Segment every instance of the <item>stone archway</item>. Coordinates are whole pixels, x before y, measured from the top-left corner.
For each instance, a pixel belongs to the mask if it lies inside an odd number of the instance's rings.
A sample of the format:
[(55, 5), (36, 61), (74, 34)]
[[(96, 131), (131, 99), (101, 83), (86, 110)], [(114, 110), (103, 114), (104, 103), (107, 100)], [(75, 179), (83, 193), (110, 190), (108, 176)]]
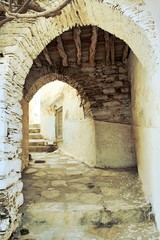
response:
[[(134, 154), (134, 150), (132, 138), (131, 122), (130, 93), (130, 80), (128, 76), (127, 61), (128, 63), (129, 48), (127, 44), (105, 31), (95, 26), (87, 26), (83, 27), (76, 27), (63, 33), (59, 37), (52, 40), (34, 61), (34, 63), (26, 79), (24, 86), (24, 100), (29, 101), (33, 95), (42, 85), (55, 80), (59, 80), (67, 83), (76, 89), (79, 96), (81, 96), (81, 105), (83, 108), (85, 117), (93, 116), (94, 123), (97, 130), (92, 129), (95, 134), (96, 142), (97, 160), (94, 166), (105, 167), (127, 167), (136, 165)], [(76, 35), (81, 43), (80, 54), (77, 58), (74, 36)], [(63, 45), (63, 55), (65, 55), (65, 65), (63, 59), (59, 53), (59, 39), (61, 39), (61, 45)], [(94, 57), (91, 58), (91, 46), (93, 50), (93, 38), (96, 42)], [(80, 34), (79, 38), (76, 34), (78, 30)], [(127, 145), (122, 145), (126, 140), (127, 138)], [(84, 151), (84, 145), (79, 143), (77, 145), (82, 145)], [(97, 133), (101, 131), (101, 136)], [(109, 141), (107, 135), (110, 135)], [(92, 156), (89, 159), (96, 158)], [(115, 139), (118, 134), (119, 138)], [(106, 130), (110, 128), (110, 132)], [(83, 155), (82, 151), (79, 155)], [(114, 149), (114, 145), (117, 147)]]
[[(156, 218), (157, 225), (160, 230), (159, 192), (157, 184), (159, 179), (158, 166), (158, 148), (157, 144), (160, 138), (159, 92), (160, 88), (158, 67), (159, 59), (159, 52), (157, 50), (158, 45), (153, 20), (146, 7), (141, 1), (133, 4), (128, 1), (120, 1), (118, 6), (116, 3), (92, 1), (91, 0), (85, 1), (75, 1), (64, 9), (61, 15), (52, 19), (38, 18), (40, 19), (26, 21), (22, 20), (14, 21), (3, 26), (0, 31), (2, 40), (1, 45), (2, 58), (1, 59), (1, 72), (0, 76), (1, 80), (1, 123), (3, 127), (1, 134), (1, 144), (2, 148), (1, 155), (3, 160), (1, 162), (3, 179), (1, 181), (2, 195), (7, 196), (8, 204), (12, 208), (8, 208), (4, 219), (1, 224), (1, 232), (9, 236), (15, 227), (17, 219), (17, 208), (23, 203), (23, 198), (21, 193), (22, 185), (20, 180), (20, 163), (19, 154), (21, 151), (21, 137), (22, 128), (21, 119), (22, 113), (21, 106), (19, 102), (22, 98), (22, 93), (24, 81), (35, 58), (53, 38), (77, 24), (82, 25), (88, 25), (86, 24), (97, 25), (124, 40), (131, 48), (141, 63), (135, 58), (131, 65), (132, 69), (132, 76), (134, 76), (134, 91), (136, 95), (132, 97), (136, 100), (133, 106), (134, 121), (133, 123), (137, 145), (137, 156), (139, 164), (139, 171), (142, 182), (145, 187), (146, 196), (151, 199)], [(139, 82), (134, 70), (139, 66), (143, 80)], [(10, 197), (13, 191), (17, 192), (14, 199)], [(137, 42), (137, 36), (140, 38)], [(149, 149), (147, 153), (145, 149)], [(3, 209), (5, 213), (5, 207)]]

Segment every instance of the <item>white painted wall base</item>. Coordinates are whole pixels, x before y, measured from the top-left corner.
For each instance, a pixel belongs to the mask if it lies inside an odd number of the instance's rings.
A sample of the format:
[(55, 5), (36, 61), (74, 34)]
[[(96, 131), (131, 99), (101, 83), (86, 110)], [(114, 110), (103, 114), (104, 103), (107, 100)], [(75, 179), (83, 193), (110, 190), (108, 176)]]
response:
[(90, 166), (94, 167), (96, 164), (96, 156), (95, 135), (95, 130), (94, 121), (91, 119), (88, 119), (84, 120), (69, 120), (64, 122), (63, 142), (61, 143), (60, 144), (60, 149), (64, 152), (69, 154), (76, 158), (78, 160), (85, 163)]
[(112, 168), (123, 167), (131, 167), (136, 166), (136, 163), (134, 151), (132, 135), (132, 127), (128, 125), (115, 123), (112, 123), (96, 121), (95, 123), (96, 139), (96, 166), (101, 167), (108, 167)]

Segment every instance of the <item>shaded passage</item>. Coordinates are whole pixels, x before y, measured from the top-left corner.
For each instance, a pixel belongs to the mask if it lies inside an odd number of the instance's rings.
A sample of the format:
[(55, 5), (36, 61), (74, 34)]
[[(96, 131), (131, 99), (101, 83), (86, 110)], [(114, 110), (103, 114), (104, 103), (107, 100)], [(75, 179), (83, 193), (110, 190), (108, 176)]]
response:
[(70, 157), (56, 151), (53, 153), (33, 153), (33, 159), (30, 163), (29, 167), (24, 171), (23, 176), (25, 202), (22, 209), (23, 215), (23, 225), (20, 230), (24, 229), (24, 236), (22, 231), (16, 239), (44, 240), (95, 240), (118, 239), (150, 239), (157, 239), (158, 234), (155, 229), (153, 221), (150, 218), (150, 205), (146, 203), (137, 174), (135, 169), (106, 170), (96, 169), (92, 169)]

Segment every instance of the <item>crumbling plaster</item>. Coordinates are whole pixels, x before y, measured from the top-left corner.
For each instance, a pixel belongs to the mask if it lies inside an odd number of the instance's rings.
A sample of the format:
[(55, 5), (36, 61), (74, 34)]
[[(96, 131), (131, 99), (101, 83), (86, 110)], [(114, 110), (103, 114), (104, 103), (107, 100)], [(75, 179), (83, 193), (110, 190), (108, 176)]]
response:
[[(160, 181), (158, 171), (159, 167), (158, 160), (158, 154), (157, 150), (160, 138), (160, 108), (159, 93), (160, 87), (158, 70), (160, 61), (159, 46), (157, 35), (152, 17), (145, 5), (138, 1), (129, 1), (125, 0), (115, 1), (75, 0), (63, 10), (61, 15), (51, 19), (37, 18), (39, 19), (18, 19), (4, 25), (0, 30), (0, 50), (4, 56), (0, 60), (0, 111), (1, 115), (0, 122), (2, 129), (0, 139), (1, 149), (0, 153), (1, 159), (0, 165), (4, 165), (4, 169), (10, 169), (9, 171), (2, 171), (1, 181), (5, 182), (3, 189), (11, 187), (12, 184), (18, 182), (20, 178), (20, 166), (18, 170), (14, 168), (11, 175), (10, 162), (19, 162), (19, 155), (21, 151), (22, 127), (21, 121), (22, 113), (21, 106), (19, 102), (22, 98), (23, 85), (27, 74), (32, 65), (33, 61), (37, 56), (51, 40), (63, 32), (71, 28), (77, 24), (84, 25), (96, 25), (124, 40), (129, 45), (147, 73), (147, 80), (143, 78), (144, 90), (148, 89), (148, 94), (145, 99), (141, 97), (140, 101), (140, 105), (144, 107), (144, 114), (138, 116), (135, 123), (139, 128), (142, 135), (145, 139), (145, 148), (141, 150), (138, 161), (142, 161), (143, 155), (146, 149), (150, 148), (149, 154), (150, 156), (150, 172), (155, 173), (151, 189), (151, 195), (153, 207), (155, 212), (157, 225), (160, 231), (160, 212), (158, 204), (159, 196), (159, 192), (156, 187), (158, 181)], [(15, 228), (15, 214), (17, 214), (17, 210), (13, 213), (8, 207), (8, 214), (5, 219), (9, 219), (13, 223), (9, 226), (6, 224), (2, 231), (2, 220), (0, 223), (0, 232), (7, 232), (5, 237)], [(10, 198), (10, 206), (17, 207), (22, 203), (20, 190), (18, 190), (19, 194), (14, 199)], [(9, 197), (11, 193), (7, 189), (3, 194)], [(10, 182), (12, 174), (15, 175)], [(144, 127), (146, 133), (143, 135)], [(143, 90), (140, 95), (143, 96)], [(138, 139), (141, 141), (139, 135)]]

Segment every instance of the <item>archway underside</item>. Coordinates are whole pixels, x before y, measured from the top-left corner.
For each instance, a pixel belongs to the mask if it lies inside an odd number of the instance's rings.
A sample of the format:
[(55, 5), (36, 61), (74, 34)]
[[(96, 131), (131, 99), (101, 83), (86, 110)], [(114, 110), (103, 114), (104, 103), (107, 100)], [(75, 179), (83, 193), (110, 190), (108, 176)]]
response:
[(90, 26), (86, 27), (76, 27), (64, 33), (50, 42), (42, 52), (34, 61), (34, 63), (26, 79), (24, 87), (24, 98), (26, 101), (30, 101), (34, 94), (45, 84), (55, 80), (59, 80), (67, 83), (76, 89), (82, 100), (82, 106), (84, 106), (85, 114), (88, 115), (88, 105), (85, 104), (89, 102), (91, 111), (94, 119), (102, 121), (119, 123), (130, 124), (131, 120), (130, 97), (130, 81), (128, 75), (128, 70), (127, 66), (129, 53), (130, 49), (126, 43), (105, 31), (95, 26)]

